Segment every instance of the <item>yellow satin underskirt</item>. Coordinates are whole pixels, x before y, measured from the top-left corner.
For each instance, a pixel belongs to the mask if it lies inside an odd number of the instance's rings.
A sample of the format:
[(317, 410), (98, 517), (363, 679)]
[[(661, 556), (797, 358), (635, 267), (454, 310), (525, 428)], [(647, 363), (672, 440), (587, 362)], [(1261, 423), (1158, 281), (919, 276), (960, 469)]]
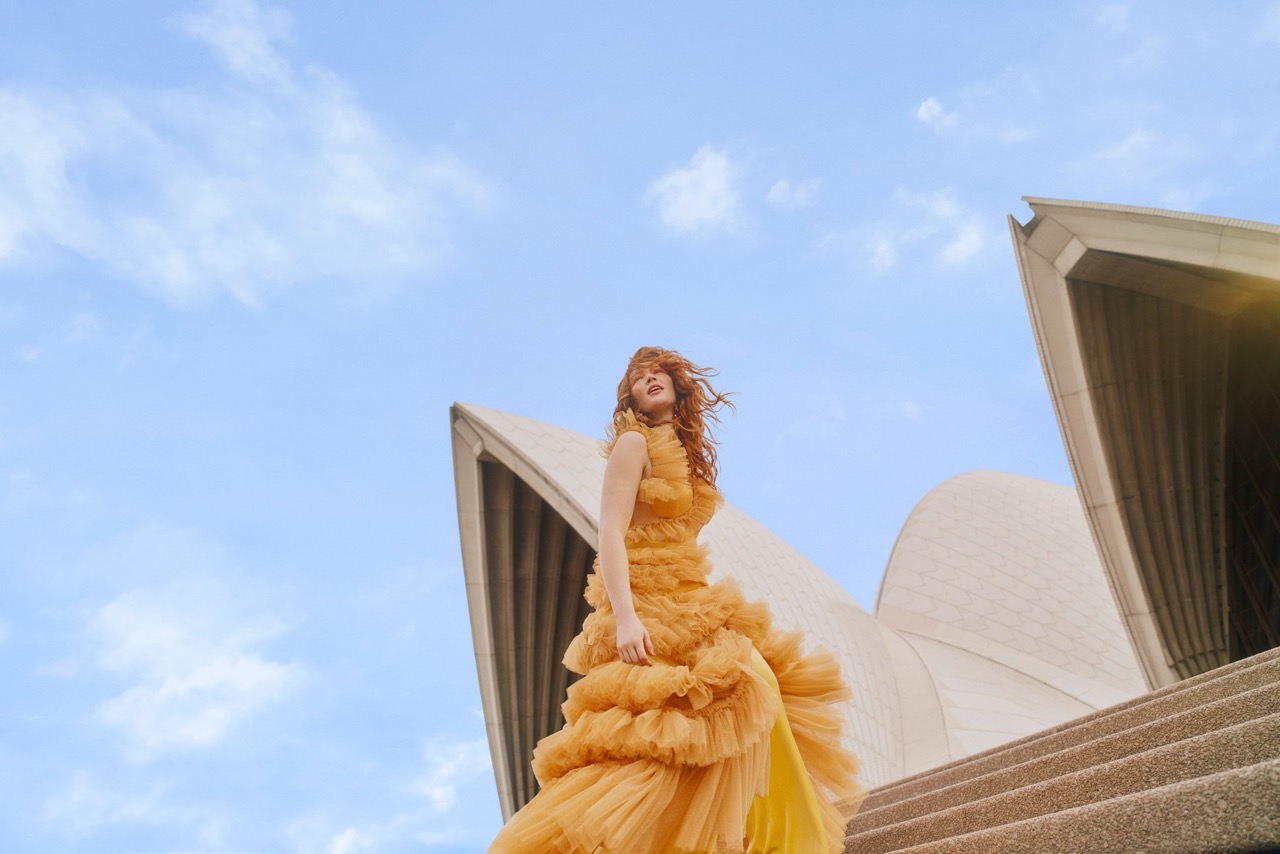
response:
[[(808, 854), (825, 850), (827, 845), (817, 798), (794, 738), (785, 712), (780, 701), (778, 714), (770, 734), (770, 769), (766, 795), (754, 798), (746, 819), (747, 854)], [(752, 668), (770, 683), (776, 695), (781, 696), (776, 678), (759, 652), (753, 650)]]

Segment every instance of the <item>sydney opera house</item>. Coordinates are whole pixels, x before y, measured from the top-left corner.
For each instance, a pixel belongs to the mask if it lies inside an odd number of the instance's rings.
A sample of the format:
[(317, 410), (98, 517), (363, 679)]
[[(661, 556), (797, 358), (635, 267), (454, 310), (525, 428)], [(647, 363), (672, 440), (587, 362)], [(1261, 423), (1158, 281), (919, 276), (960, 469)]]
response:
[[(848, 828), (848, 851), (1264, 850), (1280, 844), (1280, 479), (1280, 225), (1116, 205), (1030, 198), (1031, 220), (1008, 221), (1032, 326), (1076, 487), (995, 471), (959, 473), (925, 494), (901, 526), (870, 613), (798, 552), (730, 505), (702, 533), (717, 572), (736, 576), (747, 594), (771, 602), (777, 622), (836, 652), (854, 693), (847, 703), (848, 738), (863, 761), (861, 778), (872, 793)], [(603, 462), (595, 438), (480, 406), (456, 404), (451, 414), (461, 544), (478, 672), (500, 804), (508, 817), (537, 791), (528, 760), (536, 741), (561, 726), (560, 707), (570, 675), (559, 662), (588, 607), (580, 594), (593, 556)]]

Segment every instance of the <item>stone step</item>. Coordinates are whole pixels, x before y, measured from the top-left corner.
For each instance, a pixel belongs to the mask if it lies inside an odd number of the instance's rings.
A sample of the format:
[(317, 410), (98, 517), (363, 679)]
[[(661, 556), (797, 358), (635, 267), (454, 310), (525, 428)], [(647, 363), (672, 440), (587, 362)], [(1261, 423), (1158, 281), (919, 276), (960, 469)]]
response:
[(846, 852), (888, 852), (1002, 826), (1139, 792), (1249, 766), (1280, 757), (1280, 714), (1274, 714), (1085, 768), (1052, 779), (882, 827), (860, 832), (855, 818), (845, 845)]
[(1131, 728), (1106, 734), (1096, 739), (940, 787), (859, 813), (850, 829), (860, 832), (897, 823), (1042, 782), (1087, 768), (1269, 715), (1280, 714), (1280, 680), (1262, 686)]
[(1218, 699), (1280, 682), (1280, 647), (1180, 682), (1008, 743), (877, 788), (869, 793), (860, 816), (894, 803), (1059, 751), (1096, 740), (1106, 735), (1144, 725), (1214, 701)]
[(1280, 850), (1280, 759), (1271, 759), (1246, 767), (1224, 771), (1012, 823), (899, 850), (899, 854), (1043, 854), (1083, 854), (1155, 851), (1171, 854), (1200, 854), (1204, 852), (1256, 852)]

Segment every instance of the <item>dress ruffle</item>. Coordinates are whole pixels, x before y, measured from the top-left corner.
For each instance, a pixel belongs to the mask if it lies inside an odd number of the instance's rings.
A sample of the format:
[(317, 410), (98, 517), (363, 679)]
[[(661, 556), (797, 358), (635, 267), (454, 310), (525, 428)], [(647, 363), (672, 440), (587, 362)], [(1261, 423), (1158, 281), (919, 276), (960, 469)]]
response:
[[(853, 779), (858, 763), (841, 745), (838, 703), (849, 695), (835, 659), (825, 652), (803, 654), (800, 634), (774, 630), (766, 605), (746, 601), (731, 579), (707, 584), (708, 560), (696, 537), (722, 500), (714, 487), (691, 481), (684, 451), (671, 426), (648, 427), (628, 412), (618, 416), (614, 437), (632, 429), (645, 435), (653, 475), (641, 483), (638, 500), (651, 506), (659, 520), (631, 527), (626, 536), (630, 582), (637, 615), (648, 629), (655, 648), (654, 663), (646, 667), (625, 664), (617, 659), (614, 618), (596, 563), (584, 596), (594, 609), (565, 654), (564, 664), (584, 677), (570, 687), (564, 707), (565, 727), (538, 743), (532, 764), (542, 791), (508, 822), (491, 849), (495, 852), (665, 852), (742, 852), (750, 804), (765, 794), (769, 763), (769, 738), (781, 705), (817, 800), (829, 851), (840, 852), (846, 819), (836, 804), (855, 809), (862, 792)], [(776, 689), (752, 667), (756, 651), (776, 677)]]

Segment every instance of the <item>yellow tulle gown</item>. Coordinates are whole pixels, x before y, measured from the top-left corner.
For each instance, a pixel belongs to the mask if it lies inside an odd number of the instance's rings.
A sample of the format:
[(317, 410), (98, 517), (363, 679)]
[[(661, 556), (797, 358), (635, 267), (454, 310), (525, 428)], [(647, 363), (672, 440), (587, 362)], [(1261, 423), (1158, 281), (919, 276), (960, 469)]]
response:
[(652, 475), (641, 482), (637, 501), (651, 506), (658, 520), (630, 526), (625, 538), (635, 610), (650, 633), (657, 654), (649, 667), (618, 661), (613, 616), (597, 564), (587, 583), (586, 598), (594, 608), (564, 657), (566, 667), (584, 676), (569, 688), (563, 729), (539, 742), (532, 763), (542, 789), (502, 829), (489, 852), (592, 854), (696, 854), (715, 852), (758, 854), (813, 854), (841, 852), (844, 825), (863, 794), (853, 778), (858, 763), (840, 744), (840, 715), (834, 703), (849, 696), (835, 660), (825, 652), (802, 655), (800, 635), (774, 630), (765, 604), (746, 601), (733, 581), (707, 582), (708, 560), (696, 537), (723, 499), (713, 487), (691, 479), (686, 455), (671, 425), (645, 426), (627, 412), (619, 417), (618, 432), (639, 431), (647, 443)]

